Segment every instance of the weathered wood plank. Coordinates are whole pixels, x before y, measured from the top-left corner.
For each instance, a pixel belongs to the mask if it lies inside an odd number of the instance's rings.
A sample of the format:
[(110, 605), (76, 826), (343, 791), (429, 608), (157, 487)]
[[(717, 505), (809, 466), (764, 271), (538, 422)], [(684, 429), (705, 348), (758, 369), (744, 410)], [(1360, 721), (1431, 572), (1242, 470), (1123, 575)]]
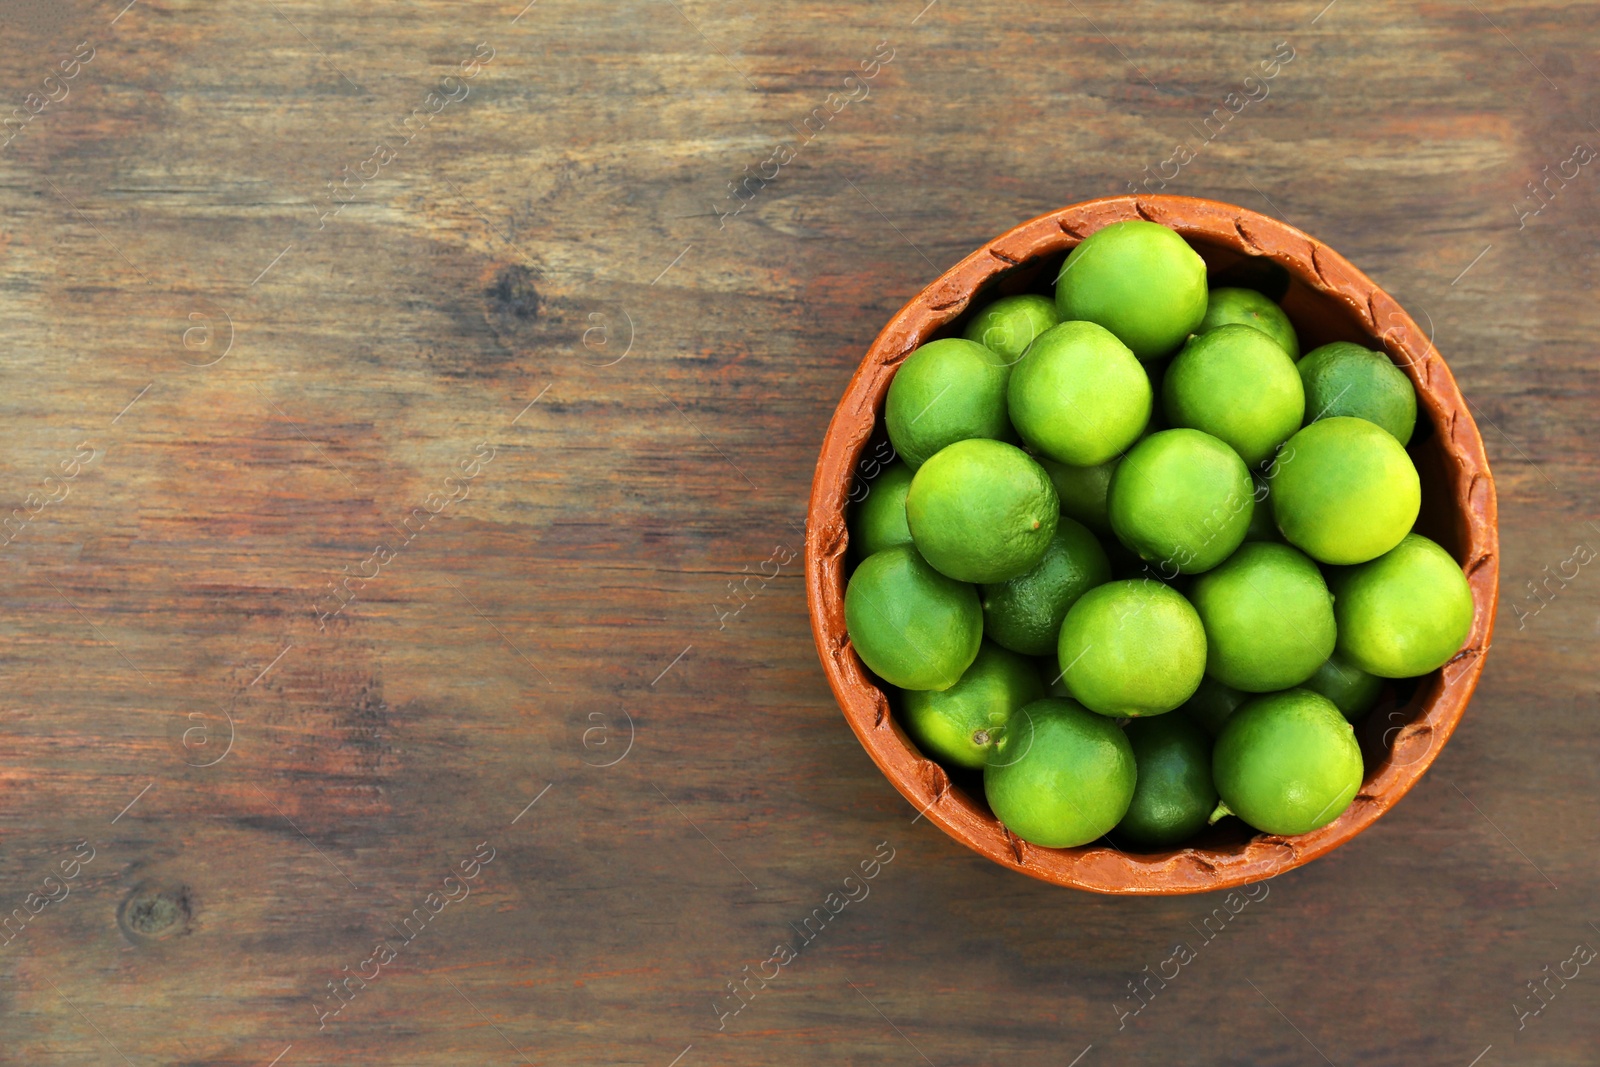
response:
[[(1581, 5), (1073, 5), (648, 2), (363, 5), (17, 1), (0, 12), (0, 113), (65, 86), (0, 153), (0, 506), (32, 511), (74, 455), (82, 470), (1, 549), (0, 906), (63, 890), (0, 950), (0, 1044), (7, 1062), (337, 1063), (1082, 1062), (1153, 1060), (1421, 1063), (1588, 1062), (1600, 1034), (1587, 968), (1517, 1030), (1525, 983), (1597, 938), (1585, 890), (1596, 876), (1594, 594), (1587, 571), (1535, 599), (1525, 587), (1595, 540), (1595, 180), (1588, 167), (1537, 202), (1527, 188), (1594, 143), (1595, 14)], [(817, 669), (795, 560), (743, 606), (729, 584), (796, 549), (816, 448), (842, 386), (882, 321), (949, 263), (1023, 217), (1158, 175), (1180, 142), (1199, 150), (1165, 187), (1276, 213), (1331, 243), (1423, 318), (1480, 415), (1500, 491), (1507, 606), (1483, 684), (1461, 729), (1424, 784), (1369, 834), (1286, 877), (1206, 939), (1211, 899), (1109, 900), (1053, 889), (997, 870), (914, 819), (845, 730)], [(894, 858), (812, 942), (796, 929), (884, 841)], [(1260, 98), (1208, 138), (1204, 122), (1286, 40), (1295, 52)], [(879, 46), (894, 55), (817, 133), (804, 123)], [(1127, 983), (1159, 970), (1179, 940), (1198, 953), (1136, 1016)], [(728, 984), (760, 971), (780, 941), (799, 951), (736, 1015)], [(796, 154), (740, 211), (727, 186), (760, 169), (781, 141)], [(82, 42), (94, 52), (67, 83), (43, 81)], [(494, 856), (468, 884), (443, 880), (489, 848)], [(367, 573), (343, 612), (329, 584)], [(61, 882), (78, 841), (94, 858)]]

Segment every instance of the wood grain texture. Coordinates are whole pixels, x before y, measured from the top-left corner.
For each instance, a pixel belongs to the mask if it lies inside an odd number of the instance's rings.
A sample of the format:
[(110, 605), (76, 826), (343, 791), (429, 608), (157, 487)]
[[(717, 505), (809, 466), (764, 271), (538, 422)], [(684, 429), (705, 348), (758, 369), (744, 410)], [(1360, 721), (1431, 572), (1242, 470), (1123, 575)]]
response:
[[(1524, 983), (1560, 969), (1596, 932), (1596, 578), (1574, 547), (1596, 545), (1596, 174), (1557, 177), (1578, 143), (1600, 146), (1596, 14), (1584, 5), (1173, 4), (738, 4), (707, 0), (378, 4), (12, 1), (0, 7), (0, 88), (24, 114), (0, 138), (0, 514), (13, 517), (0, 552), (0, 903), (29, 917), (0, 951), (0, 1062), (168, 1064), (740, 1063), (1249, 1062), (1260, 1064), (1588, 1064), (1600, 1037), (1593, 968), (1533, 1000)], [(876, 770), (842, 720), (815, 659), (798, 562), (743, 584), (798, 547), (822, 431), (863, 352), (893, 311), (960, 257), (1022, 218), (1147, 181), (1280, 216), (1339, 250), (1427, 327), (1479, 419), (1499, 492), (1503, 590), (1494, 651), (1470, 709), (1430, 774), (1374, 828), (1219, 921), (1222, 898), (1111, 899), (1055, 888), (998, 868), (925, 825)], [(361, 970), (383, 938), (394, 955), (334, 1018), (328, 985)], [(1295, 55), (1237, 115), (1226, 102), (1285, 40)], [(780, 142), (794, 154), (740, 209), (727, 184), (766, 170)], [(847, 877), (882, 855), (868, 895), (832, 914)], [(894, 54), (859, 91), (844, 82), (882, 43)], [(465, 897), (444, 878), (493, 848)], [(1174, 979), (1152, 979), (1182, 940), (1197, 950)], [(328, 586), (350, 576), (356, 599), (333, 617)]]

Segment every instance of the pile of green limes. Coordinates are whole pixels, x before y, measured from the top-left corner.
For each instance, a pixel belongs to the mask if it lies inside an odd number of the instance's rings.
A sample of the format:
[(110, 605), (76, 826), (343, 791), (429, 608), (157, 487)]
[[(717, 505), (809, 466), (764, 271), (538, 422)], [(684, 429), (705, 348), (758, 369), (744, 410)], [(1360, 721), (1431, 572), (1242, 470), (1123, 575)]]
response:
[(854, 569), (844, 604), (849, 636), (864, 664), (896, 689), (896, 717), (925, 753), (951, 767), (981, 769), (989, 807), (1016, 836), (1043, 847), (1079, 846), (1107, 834), (1134, 847), (1171, 847), (1228, 813), (1269, 834), (1303, 834), (1339, 817), (1360, 788), (1364, 765), (1351, 723), (1372, 709), (1386, 680), (1425, 675), (1451, 660), (1469, 633), (1475, 605), (1462, 569), (1440, 545), (1411, 531), (1421, 506), (1418, 473), (1406, 448), (1417, 420), (1417, 398), (1407, 375), (1383, 353), (1341, 341), (1302, 354), (1293, 324), (1273, 299), (1247, 288), (1208, 288), (1206, 264), (1177, 232), (1147, 221), (1124, 221), (1095, 232), (1068, 254), (1050, 296), (1008, 295), (975, 312), (963, 335), (924, 343), (899, 368), (886, 398), (885, 429), (900, 459), (882, 472), (849, 516)]

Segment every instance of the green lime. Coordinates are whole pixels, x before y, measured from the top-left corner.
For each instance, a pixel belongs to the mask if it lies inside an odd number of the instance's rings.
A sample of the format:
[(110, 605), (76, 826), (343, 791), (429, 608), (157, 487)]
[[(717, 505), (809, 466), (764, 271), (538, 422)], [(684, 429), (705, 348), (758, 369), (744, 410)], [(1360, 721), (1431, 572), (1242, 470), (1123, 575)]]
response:
[(1308, 422), (1328, 417), (1348, 416), (1366, 419), (1389, 432), (1403, 445), (1408, 444), (1414, 429), (1417, 413), (1416, 391), (1404, 371), (1383, 354), (1349, 342), (1334, 342), (1320, 347), (1307, 354), (1297, 367), (1305, 389), (1305, 417)]
[(1062, 463), (1088, 467), (1108, 461), (1135, 442), (1152, 412), (1151, 380), (1128, 349), (1108, 331), (1092, 322), (1064, 322), (1040, 335), (1013, 370), (1007, 393), (1010, 418), (1022, 440), (1034, 451)]
[(1213, 737), (1219, 734), (1226, 722), (1237, 708), (1253, 696), (1228, 687), (1208, 674), (1193, 694), (1179, 710), (1200, 724)]
[(1084, 525), (1063, 515), (1041, 561), (1030, 572), (1003, 583), (982, 586), (981, 593), (986, 636), (1006, 648), (1030, 655), (1043, 656), (1056, 649), (1062, 621), (1071, 605), (1087, 590), (1110, 580), (1110, 564), (1101, 545)]
[(1336, 635), (1333, 599), (1316, 564), (1295, 548), (1269, 541), (1243, 544), (1227, 561), (1197, 578), (1188, 594), (1206, 630), (1208, 674), (1229, 686), (1246, 692), (1261, 693), (1294, 687), (1308, 679), (1333, 651)]
[(1087, 712), (1070, 699), (1045, 698), (1017, 710), (993, 750), (984, 771), (984, 791), (992, 812), (1014, 835), (1039, 847), (1062, 848), (1088, 844), (1113, 829), (1126, 812), (1134, 791), (1136, 773), (1133, 753), (1126, 737), (1113, 721)]
[(1354, 666), (1383, 678), (1403, 678), (1426, 674), (1448, 662), (1460, 649), (1471, 628), (1474, 611), (1472, 591), (1458, 564), (1442, 547), (1421, 535), (1409, 534), (1396, 547), (1380, 557), (1343, 572), (1334, 579), (1335, 609), (1339, 632), (1338, 651)]
[(1292, 360), (1300, 359), (1300, 348), (1296, 333), (1288, 317), (1276, 303), (1260, 292), (1250, 289), (1222, 287), (1210, 290), (1205, 316), (1195, 332), (1201, 334), (1227, 324), (1241, 324), (1255, 328), (1274, 340)]
[(1060, 518), (1058, 496), (1046, 472), (1018, 447), (993, 440), (967, 439), (947, 446), (920, 467), (914, 477), (906, 499), (907, 517), (915, 546), (934, 568), (958, 581), (995, 583), (1015, 578), (1033, 569), (1044, 555)]
[(1086, 238), (1068, 255), (1057, 280), (1056, 302), (1063, 321), (1080, 320), (1097, 323), (1116, 335), (1140, 360), (1156, 359), (1173, 351), (1202, 323), (1207, 307), (1206, 267), (1202, 258), (1173, 230), (1146, 220), (1116, 221)]
[(1275, 522), (1288, 541), (1321, 563), (1340, 565), (1354, 564), (1373, 559), (1397, 546), (1416, 521), (1420, 507), (1420, 484), (1415, 465), (1395, 437), (1365, 419), (1340, 416), (1315, 421), (1285, 442), (1276, 460), (1271, 496)]
[(1301, 687), (1320, 693), (1332, 702), (1349, 721), (1356, 722), (1372, 710), (1381, 695), (1383, 680), (1356, 667), (1335, 651)]
[(845, 600), (846, 627), (852, 645), (866, 666), (892, 685), (909, 690), (943, 690), (955, 684), (976, 657), (982, 637), (982, 612), (976, 588), (944, 576), (928, 565), (911, 545), (899, 545), (876, 553), (864, 560), (849, 579)]
[(1114, 458), (1104, 463), (1086, 467), (1070, 466), (1041, 456), (1035, 458), (1048, 473), (1057, 490), (1061, 505), (1062, 514), (1082, 523), (1099, 536), (1110, 537), (1111, 533), (1107, 512), (1107, 495), (1112, 474), (1119, 460)]
[(964, 333), (964, 338), (984, 345), (1012, 364), (1018, 360), (1037, 336), (1059, 323), (1060, 319), (1054, 300), (1034, 293), (1000, 298), (976, 313), (969, 322)]
[(1254, 490), (1253, 496), (1254, 504), (1244, 540), (1247, 542), (1264, 541), (1283, 543), (1283, 537), (1273, 520), (1270, 502), (1270, 484), (1259, 472), (1252, 472), (1252, 479)]
[(1248, 466), (1254, 468), (1271, 458), (1279, 445), (1301, 427), (1305, 406), (1304, 388), (1294, 363), (1282, 347), (1263, 332), (1243, 324), (1226, 324), (1191, 338), (1175, 358), (1165, 376), (1162, 394), (1164, 411), (1174, 426), (1199, 429), (1220, 439), (1235, 449)]
[(1142, 558), (1159, 566), (1163, 579), (1178, 573), (1200, 573), (1227, 559), (1243, 540), (1254, 508), (1254, 489), (1247, 467), (1234, 450), (1217, 438), (1194, 429), (1173, 429), (1156, 433), (1135, 445), (1115, 468), (1108, 495), (1109, 520), (1118, 538)]
[(1045, 687), (1034, 664), (1024, 657), (984, 641), (974, 661), (956, 684), (942, 691), (909, 691), (903, 694), (902, 707), (907, 731), (926, 755), (947, 764), (981, 770), (1000, 731), (1017, 709), (1045, 696)]
[(1084, 593), (1069, 610), (1061, 628), (1058, 653), (1066, 685), (1075, 698), (1091, 710), (1107, 716), (1136, 717), (1166, 713), (1180, 706), (1194, 693), (1204, 673), (1207, 654), (1205, 634), (1200, 618), (1185, 597), (1162, 583), (1147, 579), (1105, 583)]
[(883, 469), (879, 476), (866, 484), (867, 495), (853, 505), (848, 522), (851, 547), (860, 559), (894, 545), (910, 544), (912, 540), (906, 517), (905, 499), (914, 473), (903, 463), (894, 462)]
[(1183, 715), (1167, 715), (1156, 718), (1130, 721), (1125, 730), (1136, 764), (1136, 785), (1129, 808), (1115, 829), (1116, 835), (1142, 847), (1174, 846), (1204, 828), (1218, 801), (1211, 773), (1212, 738), (1197, 724)]
[(1362, 757), (1351, 726), (1332, 703), (1319, 694), (1303, 689), (1292, 689), (1255, 698), (1234, 712), (1216, 741), (1213, 754), (1213, 780), (1226, 808), (1256, 829), (1276, 836), (1307, 833), (1333, 821), (1346, 809), (1360, 787), (1363, 771)]
[(914, 471), (946, 445), (969, 438), (1008, 439), (1013, 435), (1006, 412), (1006, 389), (1010, 371), (1005, 359), (979, 343), (957, 338), (944, 338), (921, 346), (908, 356), (891, 381), (885, 405), (885, 421), (890, 441), (901, 458)]

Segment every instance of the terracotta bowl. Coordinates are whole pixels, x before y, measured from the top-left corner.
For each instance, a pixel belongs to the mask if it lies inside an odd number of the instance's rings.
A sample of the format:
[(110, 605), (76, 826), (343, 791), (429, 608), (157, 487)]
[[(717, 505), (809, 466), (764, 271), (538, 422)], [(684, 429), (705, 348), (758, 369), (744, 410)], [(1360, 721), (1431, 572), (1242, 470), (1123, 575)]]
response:
[[(1178, 894), (1225, 889), (1269, 878), (1322, 855), (1366, 829), (1417, 782), (1457, 726), (1478, 679), (1491, 635), (1497, 597), (1498, 551), (1495, 492), (1479, 432), (1449, 370), (1428, 337), (1396, 302), (1334, 250), (1292, 227), (1246, 209), (1208, 200), (1169, 196), (1109, 197), (1073, 205), (1023, 223), (967, 256), (912, 299), (877, 336), (847, 388), (823, 441), (809, 506), (806, 543), (806, 579), (812, 626), (823, 668), (845, 717), (875, 763), (908, 801), (952, 837), (995, 862), (1047, 882), (1112, 894)], [(978, 776), (946, 770), (921, 754), (897, 721), (886, 694), (857, 657), (846, 632), (843, 607), (848, 568), (847, 500), (858, 477), (886, 452), (880, 414), (895, 369), (915, 347), (939, 337), (960, 335), (968, 310), (1010, 292), (1046, 292), (1066, 253), (1084, 237), (1112, 222), (1143, 217), (1178, 230), (1207, 261), (1212, 284), (1246, 284), (1280, 298), (1306, 350), (1337, 339), (1383, 348), (1410, 375), (1419, 396), (1419, 423), (1409, 448), (1421, 476), (1424, 497), (1417, 529), (1442, 544), (1464, 568), (1476, 600), (1472, 630), (1462, 651), (1438, 672), (1388, 687), (1384, 702), (1357, 726), (1366, 768), (1363, 786), (1341, 818), (1319, 830), (1291, 838), (1255, 833), (1234, 818), (1224, 820), (1185, 847), (1156, 853), (1128, 853), (1102, 841), (1081, 848), (1042, 849), (1015, 838), (989, 813)]]

